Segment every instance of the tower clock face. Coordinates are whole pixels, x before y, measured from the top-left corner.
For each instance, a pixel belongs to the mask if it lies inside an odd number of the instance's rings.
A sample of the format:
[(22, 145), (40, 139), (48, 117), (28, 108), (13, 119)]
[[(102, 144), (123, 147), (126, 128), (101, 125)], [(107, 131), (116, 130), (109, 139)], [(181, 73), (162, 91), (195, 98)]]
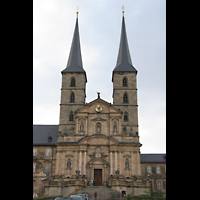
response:
[(102, 110), (102, 106), (101, 105), (97, 105), (95, 108), (96, 113), (97, 112), (101, 112)]

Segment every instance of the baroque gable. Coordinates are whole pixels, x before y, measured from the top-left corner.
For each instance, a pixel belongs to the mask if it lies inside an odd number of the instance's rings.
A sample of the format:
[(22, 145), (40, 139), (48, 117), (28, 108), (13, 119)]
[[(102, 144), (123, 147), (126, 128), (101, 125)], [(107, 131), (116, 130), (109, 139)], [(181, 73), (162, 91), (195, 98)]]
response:
[(90, 136), (89, 136), (82, 139), (78, 142), (79, 145), (83, 144), (92, 145), (102, 146), (103, 144), (103, 146), (108, 145), (118, 145), (119, 143), (118, 141), (108, 136), (104, 135), (99, 135), (95, 134)]
[[(93, 113), (98, 113), (100, 114), (105, 113), (122, 114), (122, 111), (121, 111), (113, 106), (113, 105), (110, 104), (112, 103), (109, 103), (103, 100), (103, 99), (98, 98), (93, 101), (87, 104), (87, 105), (80, 109), (75, 112), (76, 114), (76, 116), (83, 116), (84, 114)], [(97, 107), (99, 106), (103, 109), (101, 110), (100, 108), (99, 113)]]

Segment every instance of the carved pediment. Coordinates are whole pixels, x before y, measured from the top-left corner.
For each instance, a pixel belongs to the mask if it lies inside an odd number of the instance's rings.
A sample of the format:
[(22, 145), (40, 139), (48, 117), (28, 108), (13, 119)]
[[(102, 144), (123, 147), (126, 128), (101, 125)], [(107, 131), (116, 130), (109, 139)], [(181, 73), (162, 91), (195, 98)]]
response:
[(122, 111), (121, 111), (113, 106), (112, 104), (107, 102), (102, 99), (98, 98), (100, 99), (97, 99), (89, 103), (82, 108), (76, 111), (76, 115), (83, 115), (89, 113), (109, 113), (107, 112), (114, 114), (122, 114)]
[(64, 157), (71, 157), (72, 159), (73, 155), (69, 154)]
[(105, 121), (107, 120), (100, 117), (98, 117), (91, 120), (92, 121)]
[(129, 155), (127, 154), (122, 157), (127, 158), (132, 157)]
[(105, 145), (118, 144), (120, 143), (115, 139), (114, 139), (111, 137), (109, 137), (103, 134), (93, 134), (95, 135), (87, 136), (83, 138), (78, 141), (79, 144), (88, 144), (99, 145), (97, 146), (101, 145)]

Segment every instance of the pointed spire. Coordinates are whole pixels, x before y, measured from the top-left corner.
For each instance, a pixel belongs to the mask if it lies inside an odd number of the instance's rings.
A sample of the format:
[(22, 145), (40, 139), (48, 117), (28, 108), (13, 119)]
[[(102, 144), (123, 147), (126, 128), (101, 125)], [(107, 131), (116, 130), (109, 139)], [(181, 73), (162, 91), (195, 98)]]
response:
[(78, 21), (78, 12), (77, 10), (77, 15), (75, 27), (73, 38), (72, 42), (69, 56), (67, 65), (66, 68), (60, 73), (67, 72), (84, 72), (85, 74), (85, 70), (83, 69), (82, 60), (80, 44), (79, 34)]
[(124, 16), (124, 10), (121, 12), (123, 13), (122, 20), (121, 36), (119, 50), (118, 54), (117, 63), (113, 71), (114, 72), (136, 72), (137, 74), (137, 70), (133, 67), (129, 50), (127, 37), (126, 32)]

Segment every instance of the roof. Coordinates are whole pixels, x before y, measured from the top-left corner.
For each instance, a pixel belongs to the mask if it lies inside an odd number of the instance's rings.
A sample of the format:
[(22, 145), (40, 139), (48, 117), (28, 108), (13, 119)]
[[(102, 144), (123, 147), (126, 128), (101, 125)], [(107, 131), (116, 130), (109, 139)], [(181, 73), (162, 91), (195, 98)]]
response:
[[(57, 141), (58, 129), (58, 125), (33, 125), (33, 145), (52, 145), (56, 143)], [(48, 139), (49, 135), (52, 139), (49, 143)]]
[(144, 162), (150, 163), (148, 162), (157, 163), (166, 163), (166, 154), (140, 154), (141, 163), (146, 163)]
[(133, 67), (129, 50), (127, 37), (126, 32), (124, 16), (123, 15), (122, 22), (121, 36), (119, 50), (118, 54), (117, 63), (113, 71), (114, 72), (136, 72), (137, 74), (137, 70)]
[(69, 72), (81, 72), (85, 73), (85, 70), (83, 68), (81, 52), (80, 43), (79, 33), (78, 22), (78, 18), (77, 16), (75, 27), (73, 38), (72, 42), (69, 56), (67, 65), (66, 68), (60, 73)]

